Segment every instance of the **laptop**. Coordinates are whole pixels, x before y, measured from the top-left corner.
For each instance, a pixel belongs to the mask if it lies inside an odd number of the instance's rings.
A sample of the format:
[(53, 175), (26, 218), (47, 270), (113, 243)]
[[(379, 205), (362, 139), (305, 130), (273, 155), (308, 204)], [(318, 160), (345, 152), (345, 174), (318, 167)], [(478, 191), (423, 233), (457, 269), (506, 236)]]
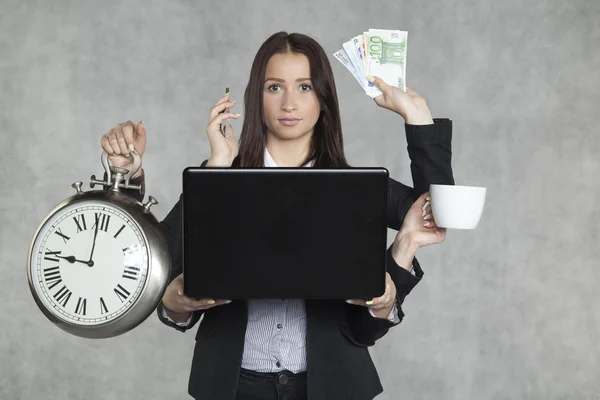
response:
[(384, 168), (321, 169), (317, 168), (212, 168), (188, 167), (183, 172), (183, 253), (184, 293), (191, 298), (236, 299), (296, 298), (301, 299), (346, 299), (379, 297), (384, 294), (386, 273), (388, 171)]

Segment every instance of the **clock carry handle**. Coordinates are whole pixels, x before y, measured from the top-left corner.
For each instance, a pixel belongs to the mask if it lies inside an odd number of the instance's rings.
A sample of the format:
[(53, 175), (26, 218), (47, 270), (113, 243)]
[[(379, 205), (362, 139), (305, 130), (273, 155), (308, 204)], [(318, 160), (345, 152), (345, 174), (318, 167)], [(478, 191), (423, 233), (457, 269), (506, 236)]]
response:
[[(141, 165), (141, 158), (136, 150), (130, 151), (134, 161), (132, 170), (130, 171), (126, 169), (115, 167), (110, 164), (107, 151), (103, 151), (101, 157), (101, 161), (107, 176), (107, 181), (100, 181), (96, 179), (95, 175), (91, 176), (90, 188), (93, 188), (96, 184), (106, 186), (112, 186), (112, 190), (119, 191), (120, 188), (127, 189), (134, 189), (141, 190), (141, 185), (134, 185), (129, 182), (131, 178), (139, 169)], [(113, 174), (116, 175), (113, 183)]]

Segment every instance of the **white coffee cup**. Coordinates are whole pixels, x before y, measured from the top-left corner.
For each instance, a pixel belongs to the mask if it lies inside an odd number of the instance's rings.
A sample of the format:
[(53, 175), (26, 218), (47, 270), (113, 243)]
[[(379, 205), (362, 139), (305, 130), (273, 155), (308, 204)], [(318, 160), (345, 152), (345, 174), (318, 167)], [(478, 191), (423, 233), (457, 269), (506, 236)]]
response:
[(432, 214), (438, 227), (457, 229), (476, 229), (482, 215), (486, 198), (486, 187), (464, 186), (431, 184), (430, 189), (431, 204)]

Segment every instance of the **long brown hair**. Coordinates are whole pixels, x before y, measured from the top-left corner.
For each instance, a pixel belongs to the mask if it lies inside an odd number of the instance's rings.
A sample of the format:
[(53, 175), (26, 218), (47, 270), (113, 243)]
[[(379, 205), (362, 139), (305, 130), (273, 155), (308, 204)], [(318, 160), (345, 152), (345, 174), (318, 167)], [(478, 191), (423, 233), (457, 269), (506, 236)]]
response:
[(265, 41), (259, 49), (254, 59), (244, 97), (245, 115), (240, 140), (239, 154), (233, 164), (245, 167), (264, 167), (264, 150), (266, 146), (266, 126), (263, 113), (263, 92), (266, 69), (268, 62), (273, 55), (280, 53), (288, 53), (303, 54), (308, 58), (312, 84), (320, 104), (320, 115), (315, 125), (307, 158), (302, 165), (312, 160), (315, 167), (332, 167), (343, 168), (349, 166), (345, 158), (343, 147), (343, 141), (338, 101), (332, 69), (326, 54), (322, 47), (312, 38), (302, 34), (296, 33), (279, 32), (274, 34)]

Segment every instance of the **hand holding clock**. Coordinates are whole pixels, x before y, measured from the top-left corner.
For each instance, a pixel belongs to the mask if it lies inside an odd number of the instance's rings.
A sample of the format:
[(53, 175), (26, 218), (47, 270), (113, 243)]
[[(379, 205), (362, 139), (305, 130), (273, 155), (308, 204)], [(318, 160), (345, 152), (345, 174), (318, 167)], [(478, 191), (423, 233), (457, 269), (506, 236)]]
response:
[(179, 274), (168, 286), (162, 298), (162, 302), (169, 316), (176, 322), (184, 322), (188, 320), (191, 313), (195, 311), (206, 310), (220, 305), (229, 304), (232, 300), (222, 300), (204, 299), (198, 300), (188, 297), (183, 294), (183, 274)]
[[(135, 124), (131, 121), (123, 122), (118, 124), (101, 137), (101, 145), (104, 151), (106, 151), (113, 166), (123, 168), (130, 170), (133, 168), (133, 158), (129, 153), (135, 149), (141, 158), (143, 158), (146, 146), (146, 131), (142, 121)], [(139, 168), (133, 177), (135, 178), (142, 174), (142, 168)]]

